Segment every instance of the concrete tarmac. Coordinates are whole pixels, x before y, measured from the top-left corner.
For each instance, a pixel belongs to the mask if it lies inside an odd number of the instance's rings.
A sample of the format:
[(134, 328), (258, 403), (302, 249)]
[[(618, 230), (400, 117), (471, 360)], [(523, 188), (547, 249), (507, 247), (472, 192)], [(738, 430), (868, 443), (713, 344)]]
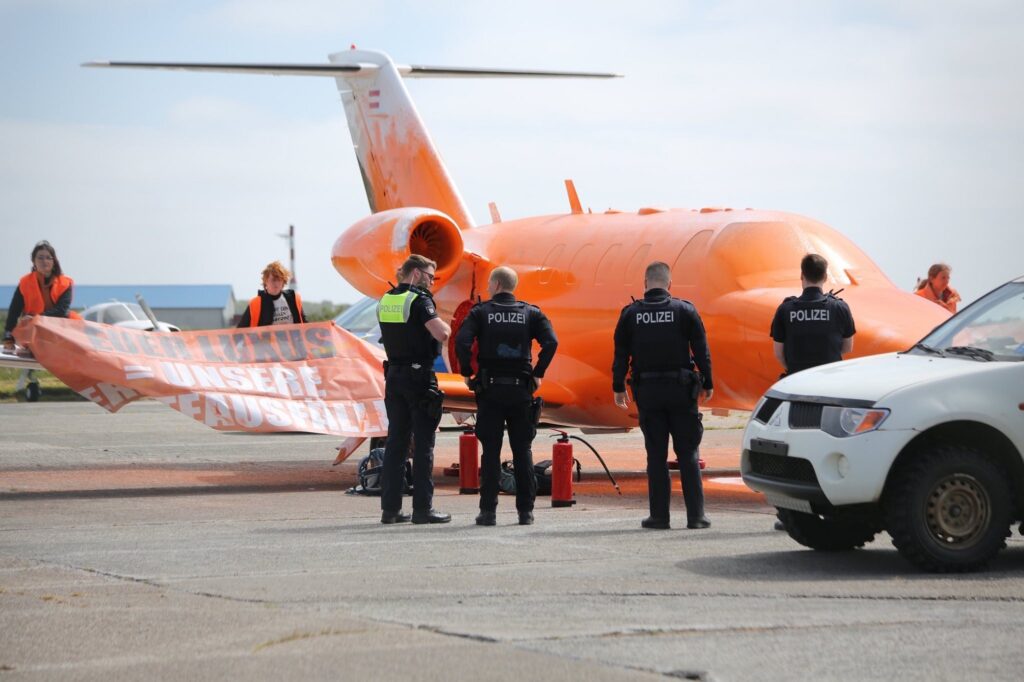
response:
[[(457, 494), (457, 481), (438, 476), (435, 506), (454, 515), (451, 525), (381, 527), (378, 499), (343, 494), (354, 481), (354, 460), (332, 469), (334, 438), (311, 435), (251, 435), (214, 432), (156, 403), (136, 404), (113, 416), (88, 403), (0, 404), (0, 679), (117, 679), (568, 680), (697, 679), (714, 680), (1021, 679), (1024, 614), (1024, 541), (1016, 534), (987, 572), (964, 576), (922, 575), (899, 557), (884, 534), (863, 550), (830, 554), (806, 550), (772, 528), (773, 510), (735, 481), (740, 429), (726, 420), (708, 431), (706, 485), (711, 529), (688, 531), (677, 481), (671, 531), (643, 531), (638, 524), (647, 511), (639, 433), (593, 438), (623, 482), (624, 496), (616, 495), (584, 448), (577, 450), (587, 472), (573, 508), (553, 509), (539, 497), (535, 526), (518, 527), (512, 497), (501, 497), (497, 528), (475, 527), (476, 497)], [(457, 460), (455, 434), (443, 434), (435, 460), (439, 468)], [(537, 442), (536, 459), (549, 452), (547, 443)]]

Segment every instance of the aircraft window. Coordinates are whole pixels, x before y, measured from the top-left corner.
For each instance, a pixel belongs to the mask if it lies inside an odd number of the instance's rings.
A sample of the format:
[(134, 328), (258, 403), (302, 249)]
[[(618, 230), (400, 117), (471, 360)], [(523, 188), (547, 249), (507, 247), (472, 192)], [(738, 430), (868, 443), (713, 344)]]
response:
[(137, 319), (126, 304), (121, 303), (108, 306), (104, 311), (104, 321), (108, 324), (115, 324), (128, 321), (133, 321)]
[(671, 268), (674, 284), (683, 285), (697, 284), (699, 268), (705, 249), (713, 234), (713, 230), (704, 230), (694, 235), (687, 243), (680, 252)]
[(593, 245), (588, 243), (583, 245), (572, 258), (566, 274), (567, 284), (574, 285), (579, 284), (579, 277), (586, 271), (586, 267), (590, 261), (590, 257), (594, 250)]
[(625, 270), (624, 283), (628, 285), (636, 285), (636, 283), (642, 281), (642, 272), (646, 267), (648, 254), (651, 248), (651, 244), (647, 243), (640, 246), (634, 254), (629, 266)]
[(564, 244), (558, 244), (550, 251), (543, 264), (539, 279), (539, 283), (543, 285), (549, 284), (555, 271), (554, 266), (555, 262), (560, 258), (565, 246)]
[(600, 285), (604, 284), (612, 280), (609, 276), (609, 270), (613, 265), (618, 253), (621, 250), (622, 244), (612, 244), (602, 257), (600, 262), (594, 272), (594, 285)]

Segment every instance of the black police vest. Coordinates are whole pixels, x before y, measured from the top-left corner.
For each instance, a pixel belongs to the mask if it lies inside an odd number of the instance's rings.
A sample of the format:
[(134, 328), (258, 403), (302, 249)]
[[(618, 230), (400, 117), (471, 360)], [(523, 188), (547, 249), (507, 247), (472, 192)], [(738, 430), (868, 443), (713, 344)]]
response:
[(692, 369), (688, 333), (684, 316), (683, 303), (678, 299), (668, 297), (658, 301), (639, 300), (629, 305), (627, 321), (632, 327), (631, 365), (634, 372), (670, 370), (685, 368)]
[(521, 301), (510, 304), (501, 304), (492, 300), (479, 304), (476, 312), (478, 325), (478, 359), (480, 366), (497, 374), (505, 373), (512, 374), (531, 371), (532, 356), (531, 352), (532, 338), (530, 329), (531, 321), (531, 305)]
[(784, 313), (784, 323), (786, 330), (784, 352), (789, 373), (842, 360), (841, 350), (843, 341), (841, 320), (838, 301), (833, 296), (824, 295), (817, 299), (809, 300), (797, 298), (788, 301)]
[(417, 297), (411, 301), (402, 321), (384, 321), (378, 311), (378, 319), (381, 331), (381, 339), (390, 364), (411, 364), (416, 363), (431, 366), (440, 349), (439, 345), (426, 328), (421, 315), (415, 314), (415, 310), (424, 303), (419, 298), (433, 299), (428, 292), (419, 288), (402, 285), (388, 292), (389, 297), (408, 293), (409, 297)]

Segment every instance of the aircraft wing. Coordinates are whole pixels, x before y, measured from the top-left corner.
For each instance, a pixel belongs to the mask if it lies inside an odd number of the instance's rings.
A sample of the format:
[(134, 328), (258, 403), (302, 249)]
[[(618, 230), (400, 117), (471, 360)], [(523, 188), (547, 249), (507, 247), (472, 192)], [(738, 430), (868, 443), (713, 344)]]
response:
[(5, 367), (17, 369), (40, 370), (44, 369), (40, 363), (31, 356), (20, 355), (15, 352), (9, 351), (5, 349), (0, 349), (0, 367)]
[[(475, 394), (467, 387), (462, 376), (458, 374), (444, 373), (437, 373), (439, 388), (445, 393), (444, 408), (451, 411), (460, 412), (476, 412)], [(574, 403), (576, 399), (573, 393), (560, 384), (545, 379), (536, 395), (544, 399), (546, 406), (555, 408)]]

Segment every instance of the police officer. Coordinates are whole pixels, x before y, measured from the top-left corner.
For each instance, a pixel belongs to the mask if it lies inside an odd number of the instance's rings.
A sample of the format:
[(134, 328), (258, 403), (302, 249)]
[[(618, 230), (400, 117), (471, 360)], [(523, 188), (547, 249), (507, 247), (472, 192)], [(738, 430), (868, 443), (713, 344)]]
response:
[[(531, 448), (535, 432), (531, 410), (532, 394), (539, 386), (557, 348), (557, 340), (549, 320), (539, 308), (516, 299), (513, 293), (519, 280), (515, 271), (507, 267), (497, 267), (490, 275), (488, 283), (489, 300), (473, 307), (456, 335), (456, 348), (460, 369), (469, 387), (477, 392), (476, 433), (482, 445), (480, 513), (476, 518), (476, 525), (495, 526), (501, 453), (504, 431), (507, 424), (516, 480), (516, 504), (520, 525), (532, 525), (536, 489)], [(472, 344), (478, 342), (478, 372), (474, 378), (471, 360)], [(536, 365), (532, 366), (531, 345), (535, 338), (541, 347)]]
[(801, 281), (804, 292), (799, 296), (787, 297), (777, 309), (771, 328), (775, 356), (783, 367), (785, 374), (789, 374), (820, 365), (842, 360), (842, 356), (852, 351), (855, 328), (849, 306), (842, 300), (823, 292), (828, 266), (827, 260), (818, 254), (808, 254), (801, 260)]
[(434, 361), (450, 334), (450, 326), (438, 317), (429, 288), (435, 280), (436, 262), (415, 253), (405, 261), (397, 273), (400, 284), (382, 297), (378, 305), (378, 319), (387, 360), (385, 364), (385, 405), (389, 422), (381, 482), (381, 523), (390, 524), (409, 521), (411, 517), (401, 512), (404, 483), (404, 464), (412, 437), (414, 450), (413, 459), (414, 482), (412, 523), (449, 523), (451, 516), (432, 509), (433, 484), (432, 477), (435, 430), (440, 420), (442, 398), (433, 369)]
[[(827, 277), (828, 262), (825, 258), (817, 254), (806, 254), (801, 261), (801, 282), (804, 292), (799, 296), (787, 297), (778, 307), (771, 326), (771, 333), (775, 356), (784, 369), (783, 376), (821, 365), (842, 360), (842, 356), (852, 351), (855, 328), (853, 319), (848, 305), (831, 294), (825, 294), (822, 289)], [(775, 524), (775, 530), (786, 530), (781, 517)]]
[[(697, 400), (699, 395), (706, 403), (713, 395), (710, 355), (703, 323), (692, 303), (669, 296), (672, 272), (665, 262), (653, 262), (646, 267), (644, 282), (645, 297), (623, 308), (614, 333), (613, 391), (616, 405), (625, 410), (630, 402), (625, 390), (626, 371), (631, 369), (631, 383), (646, 447), (650, 516), (642, 521), (642, 527), (650, 529), (670, 529), (670, 505), (671, 483), (667, 462), (668, 440), (670, 435), (678, 459), (687, 514), (687, 527), (691, 529), (707, 528), (711, 525), (704, 513), (704, 501), (698, 454), (703, 431)], [(699, 374), (692, 371), (695, 363)]]

